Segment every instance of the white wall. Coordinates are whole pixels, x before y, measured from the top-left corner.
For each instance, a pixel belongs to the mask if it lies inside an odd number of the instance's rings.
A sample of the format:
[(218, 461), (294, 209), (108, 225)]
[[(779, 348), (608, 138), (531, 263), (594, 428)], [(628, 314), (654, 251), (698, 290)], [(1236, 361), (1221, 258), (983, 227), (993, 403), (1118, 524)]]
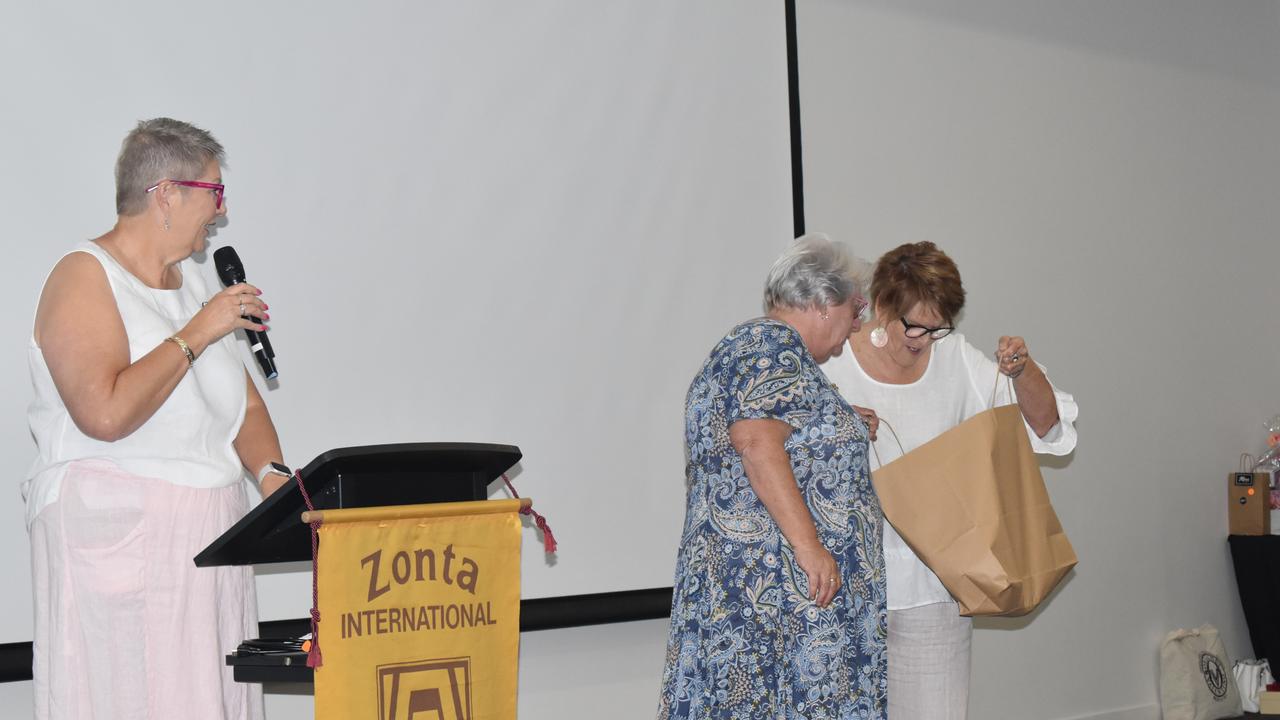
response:
[(951, 254), (961, 268), (970, 298), (960, 325), (972, 341), (993, 351), (999, 334), (1021, 334), (1058, 385), (1076, 396), (1081, 408), (1078, 449), (1067, 463), (1051, 462), (1045, 473), (1055, 505), (1081, 560), (1061, 591), (1031, 619), (981, 622), (975, 636), (971, 716), (985, 720), (1087, 717), (1156, 718), (1158, 644), (1165, 631), (1207, 622), (1218, 625), (1233, 656), (1251, 657), (1226, 544), (1225, 479), (1241, 452), (1263, 448), (1263, 422), (1280, 409), (1280, 333), (1275, 333), (1280, 273), (1280, 5), (1268, 2), (975, 2), (798, 0), (807, 226), (846, 239), (871, 258), (903, 242), (932, 239)]
[[(1155, 651), (1161, 634), (1175, 627), (1213, 621), (1236, 656), (1249, 654), (1225, 545), (1222, 483), (1240, 451), (1260, 449), (1262, 420), (1277, 412), (1275, 308), (1280, 176), (1279, 22), (1272, 3), (1132, 0), (1076, 3), (799, 0), (808, 227), (828, 230), (870, 257), (905, 240), (934, 239), (957, 258), (971, 293), (964, 331), (989, 346), (1000, 333), (1021, 332), (1061, 386), (1081, 400), (1080, 448), (1070, 462), (1045, 471), (1056, 504), (1082, 565), (1042, 612), (1029, 620), (985, 623), (976, 636), (973, 718), (1155, 718)], [(588, 106), (599, 112), (623, 103), (635, 121), (618, 144), (606, 143), (613, 124), (577, 129), (610, 150), (594, 179), (616, 178), (618, 169), (659, 167), (646, 134), (656, 126), (685, 158), (648, 184), (629, 186), (624, 205), (580, 206), (589, 216), (560, 233), (528, 232), (530, 213), (549, 203), (568, 213), (556, 148), (524, 142), (515, 166), (504, 153), (469, 155), (454, 138), (467, 119), (558, 108), (558, 97), (509, 90), (511, 102), (465, 107), (414, 90), (440, 87), (438, 68), (475, 68), (501, 78), (495, 51), (515, 47), (529, 60), (551, 53), (569, 70), (583, 63), (520, 32), (511, 5), (467, 3), (489, 11), (467, 27), (489, 28), (463, 65), (428, 54), (449, 44), (448, 29), (385, 21), (433, 4), (326, 5), (303, 14), (234, 2), (211, 14), (208, 8), (114, 3), (111, 8), (9, 5), (0, 10), (0, 156), (9, 284), (0, 289), (1, 370), (12, 380), (0, 416), (0, 443), (15, 485), (30, 457), (22, 344), (41, 274), (70, 242), (105, 230), (110, 218), (110, 168), (119, 139), (135, 119), (165, 113), (205, 123), (232, 151), (229, 225), (217, 239), (237, 245), (253, 278), (269, 288), (284, 383), (268, 394), (292, 459), (343, 443), (444, 438), (437, 389), (403, 371), (362, 378), (377, 390), (412, 384), (381, 426), (367, 426), (388, 398), (339, 384), (333, 363), (358, 368), (359, 357), (307, 324), (371, 296), (379, 318), (402, 297), (379, 271), (429, 251), (445, 253), (450, 266), (493, 271), (470, 248), (515, 237), (530, 243), (493, 252), (501, 281), (462, 305), (476, 322), (500, 317), (490, 341), (463, 349), (490, 376), (520, 363), (539, 304), (574, 292), (520, 271), (547, 254), (618, 248), (627, 268), (650, 257), (645, 240), (683, 239), (661, 251), (695, 269), (742, 256), (743, 274), (708, 271), (721, 302), (660, 344), (632, 348), (632, 354), (691, 372), (721, 325), (756, 310), (759, 272), (788, 232), (785, 105), (778, 104), (781, 3), (721, 14), (727, 3), (590, 4), (549, 6), (572, 28), (594, 20), (613, 30), (584, 38), (596, 56), (630, 36), (648, 48), (670, 46), (707, 61), (711, 39), (737, 48), (724, 59), (640, 83), (641, 59), (616, 61), (629, 80)], [(667, 623), (652, 621), (523, 635), (521, 718), (652, 716)], [(537, 498), (570, 549), (594, 535), (591, 514), (564, 513), (556, 472), (532, 465), (556, 448), (528, 444), (519, 425), (497, 427), (513, 405), (495, 394), (488, 417), (468, 416), (454, 439), (516, 441), (528, 454), (522, 489)], [(619, 483), (592, 464), (601, 506), (636, 488), (657, 503), (678, 484), (678, 384), (672, 375), (658, 401), (630, 396), (626, 412), (657, 429), (643, 482)], [(0, 643), (30, 639), (25, 536), (16, 492), (0, 509), (0, 567), (12, 582), (0, 602)], [(638, 580), (624, 574), (636, 558), (600, 565), (597, 589), (575, 574), (569, 592), (664, 583), (680, 512), (622, 539), (656, 561)], [(686, 285), (672, 282), (622, 310), (622, 327), (650, 329), (658, 317), (690, 316)], [(261, 577), (263, 617), (300, 617), (306, 582), (302, 575)], [(422, 200), (419, 173), (436, 189), (479, 185), (525, 192), (525, 199), (497, 205)], [(759, 143), (713, 130), (716, 121), (766, 102)], [(333, 276), (299, 271), (301, 260), (335, 268), (368, 261), (374, 270), (341, 277), (359, 289), (335, 292)], [(0, 684), (3, 716), (30, 716), (30, 683)], [(307, 717), (311, 697), (272, 694), (271, 718)], [(474, 173), (431, 175), (438, 162), (475, 157)], [(551, 574), (526, 564), (540, 595), (559, 594)], [(728, 166), (749, 185), (716, 186), (710, 172)], [(593, 353), (627, 338), (604, 323)], [(781, 177), (732, 165), (746, 158), (780, 168)], [(636, 227), (627, 245), (604, 242)], [(742, 208), (766, 205), (758, 222)]]

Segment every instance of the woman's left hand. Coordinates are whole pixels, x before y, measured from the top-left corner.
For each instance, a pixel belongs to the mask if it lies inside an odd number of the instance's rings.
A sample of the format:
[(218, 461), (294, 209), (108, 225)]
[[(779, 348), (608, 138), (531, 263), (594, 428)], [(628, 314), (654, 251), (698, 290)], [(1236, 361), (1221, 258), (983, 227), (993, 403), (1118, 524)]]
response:
[(1054, 389), (1038, 365), (1032, 362), (1023, 337), (1005, 336), (999, 339), (996, 356), (1000, 372), (1013, 379), (1016, 392), (1015, 398), (1025, 420), (1038, 437), (1043, 438), (1060, 419)]
[(869, 439), (874, 442), (877, 438), (877, 432), (880, 421), (875, 411), (869, 408), (852, 405), (851, 406), (863, 420), (868, 427)]
[(1002, 336), (998, 342), (996, 357), (1001, 372), (1012, 379), (1017, 379), (1024, 371), (1030, 358), (1024, 339), (1018, 336)]

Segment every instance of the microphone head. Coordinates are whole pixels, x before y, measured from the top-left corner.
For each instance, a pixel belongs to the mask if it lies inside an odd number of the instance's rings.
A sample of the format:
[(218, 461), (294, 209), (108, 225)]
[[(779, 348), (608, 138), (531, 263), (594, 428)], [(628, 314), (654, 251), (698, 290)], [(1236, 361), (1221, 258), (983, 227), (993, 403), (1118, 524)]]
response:
[(217, 274), (224, 286), (229, 286), (244, 282), (245, 278), (245, 273), (243, 265), (234, 248), (230, 246), (223, 246), (214, 251), (214, 262)]

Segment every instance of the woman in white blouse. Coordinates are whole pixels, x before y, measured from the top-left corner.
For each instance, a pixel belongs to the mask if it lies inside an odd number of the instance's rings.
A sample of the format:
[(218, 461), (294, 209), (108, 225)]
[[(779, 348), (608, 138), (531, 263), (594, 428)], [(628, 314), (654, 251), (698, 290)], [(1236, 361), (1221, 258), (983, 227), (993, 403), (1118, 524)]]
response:
[[(954, 331), (954, 321), (963, 306), (965, 294), (956, 264), (931, 242), (904, 244), (879, 258), (869, 290), (875, 318), (849, 337), (849, 352), (830, 358), (822, 368), (847, 400), (872, 409), (895, 431), (903, 452), (908, 452), (989, 407), (998, 372), (1012, 379), (1013, 398), (1006, 382), (998, 382), (996, 405), (1018, 402), (1035, 451), (1062, 456), (1075, 448), (1077, 406), (1070, 395), (1057, 390), (1030, 355), (1023, 337), (1000, 337), (993, 360)], [(941, 583), (886, 522), (884, 526), (888, 605), (888, 695), (890, 720), (950, 720), (966, 718), (972, 627)], [(901, 454), (893, 433), (879, 433), (879, 459), (887, 464)]]
[(42, 290), (27, 351), (35, 395), (27, 414), (38, 453), (24, 485), (31, 541), (35, 624), (33, 671), (36, 720), (166, 718), (189, 720), (257, 720), (263, 717), (261, 687), (237, 682), (222, 659), (243, 639), (258, 634), (252, 570), (246, 567), (195, 568), (191, 558), (243, 516), (248, 509), (243, 476), (257, 469), (264, 497), (285, 483), (278, 435), (262, 397), (249, 377), (233, 332), (238, 329), (264, 330), (269, 311), (256, 287), (242, 283), (212, 293), (191, 255), (207, 250), (209, 231), (227, 213), (222, 178), (223, 147), (206, 131), (181, 121), (159, 118), (140, 122), (124, 141), (116, 166), (116, 223), (107, 233), (78, 245), (56, 263)]

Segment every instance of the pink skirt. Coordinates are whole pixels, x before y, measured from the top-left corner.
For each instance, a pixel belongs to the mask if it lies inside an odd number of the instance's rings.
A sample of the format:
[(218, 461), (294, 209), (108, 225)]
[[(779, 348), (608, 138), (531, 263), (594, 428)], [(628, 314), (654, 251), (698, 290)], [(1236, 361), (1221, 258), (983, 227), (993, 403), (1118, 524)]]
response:
[(235, 682), (224, 658), (244, 639), (258, 636), (253, 576), (250, 567), (195, 568), (191, 558), (247, 512), (244, 487), (194, 488), (129, 474), (107, 461), (80, 461), (68, 467), (57, 500), (42, 510), (31, 527), (35, 620), (33, 677), (37, 720), (94, 719), (256, 720), (263, 717), (261, 686)]

